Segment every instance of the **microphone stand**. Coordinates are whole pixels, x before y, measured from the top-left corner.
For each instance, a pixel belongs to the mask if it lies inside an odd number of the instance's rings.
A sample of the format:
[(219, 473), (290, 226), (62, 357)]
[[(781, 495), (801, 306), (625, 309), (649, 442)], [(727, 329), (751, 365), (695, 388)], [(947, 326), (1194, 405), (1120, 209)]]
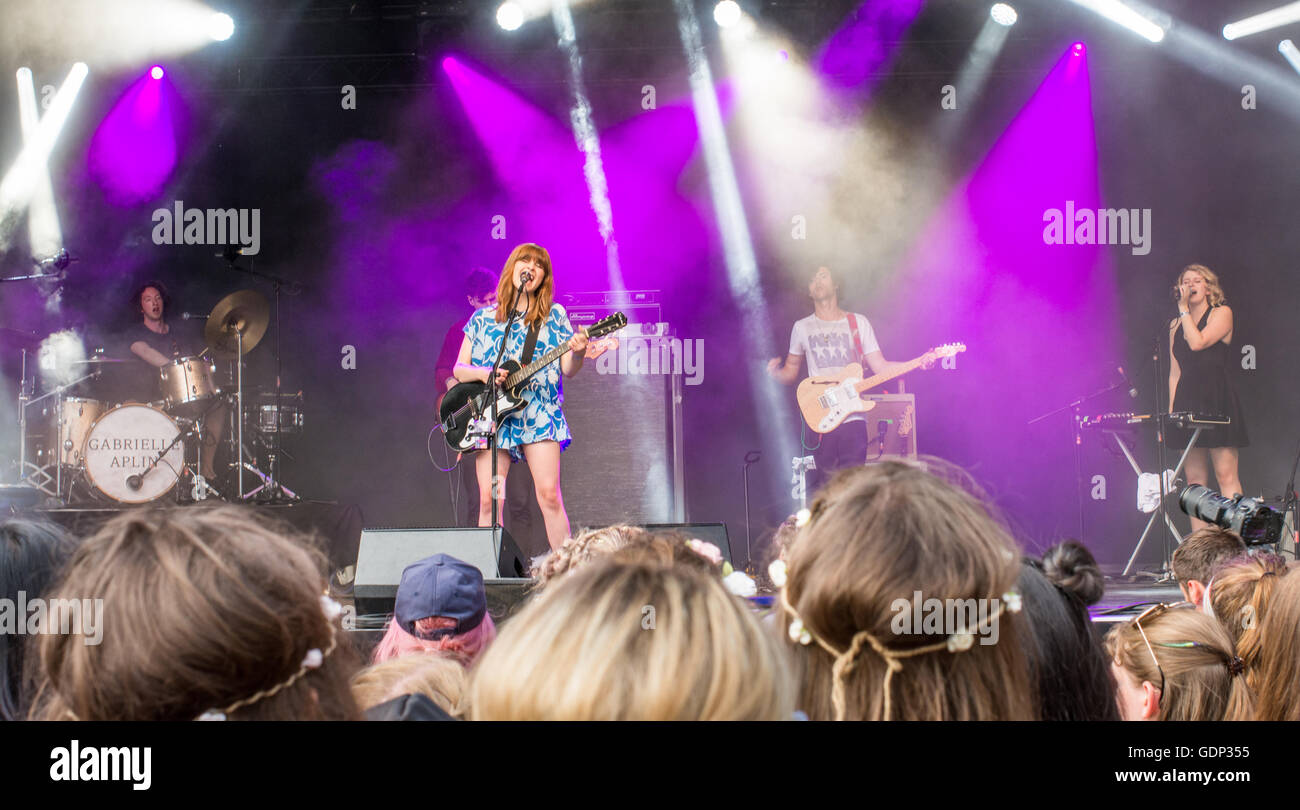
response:
[[(1038, 416), (1028, 421), (1027, 426), (1033, 425), (1065, 411), (1073, 410), (1072, 431), (1073, 454), (1076, 478), (1076, 497), (1078, 508), (1079, 531), (1078, 540), (1085, 543), (1084, 532), (1083, 480), (1081, 452), (1082, 438), (1081, 424), (1082, 418), (1080, 410), (1082, 405), (1088, 401), (1123, 387), (1126, 383), (1122, 381), (1079, 397), (1073, 401)], [(881, 452), (883, 456), (883, 441)]]
[(502, 530), (497, 487), (498, 476), (497, 437), (498, 431), (497, 418), (497, 405), (498, 395), (497, 372), (504, 358), (511, 328), (518, 314), (517, 302), (523, 286), (521, 283), (510, 303), (510, 312), (501, 341), (501, 345), (488, 376), (488, 388), (489, 400), (488, 419), (490, 428), (488, 447), (490, 454), (490, 469), (491, 525), (495, 558), (497, 565), (497, 574), (501, 577), (500, 562), (502, 543)]

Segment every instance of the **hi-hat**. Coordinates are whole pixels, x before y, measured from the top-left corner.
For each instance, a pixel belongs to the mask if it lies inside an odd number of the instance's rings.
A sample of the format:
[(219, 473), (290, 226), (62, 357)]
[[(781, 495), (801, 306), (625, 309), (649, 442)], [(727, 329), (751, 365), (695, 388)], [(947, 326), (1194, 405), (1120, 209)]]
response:
[(227, 296), (217, 303), (208, 317), (204, 332), (205, 340), (213, 355), (225, 359), (237, 357), (240, 341), (238, 336), (242, 334), (242, 348), (245, 355), (255, 347), (265, 334), (269, 323), (270, 309), (267, 299), (260, 293), (254, 290), (241, 290)]

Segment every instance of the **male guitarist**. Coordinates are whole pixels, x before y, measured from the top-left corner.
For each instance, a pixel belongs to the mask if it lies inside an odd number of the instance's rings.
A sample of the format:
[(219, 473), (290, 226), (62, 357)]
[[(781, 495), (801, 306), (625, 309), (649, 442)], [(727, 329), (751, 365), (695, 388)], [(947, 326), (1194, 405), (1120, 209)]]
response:
[[(853, 362), (867, 365), (876, 374), (905, 370), (906, 364), (885, 360), (869, 322), (862, 314), (844, 312), (838, 304), (839, 284), (829, 268), (821, 265), (813, 275), (807, 288), (814, 305), (814, 314), (794, 322), (788, 357), (771, 359), (768, 366), (769, 375), (783, 384), (792, 385), (799, 381), (802, 359), (807, 355), (809, 376), (834, 375)], [(839, 427), (820, 436), (820, 440), (812, 449), (817, 469), (807, 476), (807, 486), (810, 493), (826, 482), (834, 470), (866, 463), (869, 442), (866, 418), (861, 412), (847, 417)]]

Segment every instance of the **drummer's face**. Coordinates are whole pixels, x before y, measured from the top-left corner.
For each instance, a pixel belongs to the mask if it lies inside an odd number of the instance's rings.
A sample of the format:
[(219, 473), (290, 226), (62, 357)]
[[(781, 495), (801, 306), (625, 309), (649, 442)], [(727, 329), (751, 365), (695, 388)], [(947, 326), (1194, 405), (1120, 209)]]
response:
[(156, 288), (148, 287), (141, 294), (140, 304), (146, 318), (153, 320), (161, 320), (163, 312), (163, 301), (161, 293)]

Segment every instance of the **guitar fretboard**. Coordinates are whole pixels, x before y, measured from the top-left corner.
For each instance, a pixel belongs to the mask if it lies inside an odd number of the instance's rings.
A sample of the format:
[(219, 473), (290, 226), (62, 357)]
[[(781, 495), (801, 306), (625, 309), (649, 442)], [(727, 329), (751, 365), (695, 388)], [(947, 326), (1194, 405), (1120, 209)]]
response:
[(567, 342), (551, 350), (528, 365), (521, 368), (507, 377), (503, 387), (508, 389), (513, 388), (530, 377), (543, 368), (561, 357), (570, 350), (569, 343)]
[(901, 367), (889, 372), (874, 375), (863, 380), (854, 386), (858, 392), (864, 392), (883, 383), (905, 374), (923, 365), (927, 358), (926, 354), (907, 362)]

